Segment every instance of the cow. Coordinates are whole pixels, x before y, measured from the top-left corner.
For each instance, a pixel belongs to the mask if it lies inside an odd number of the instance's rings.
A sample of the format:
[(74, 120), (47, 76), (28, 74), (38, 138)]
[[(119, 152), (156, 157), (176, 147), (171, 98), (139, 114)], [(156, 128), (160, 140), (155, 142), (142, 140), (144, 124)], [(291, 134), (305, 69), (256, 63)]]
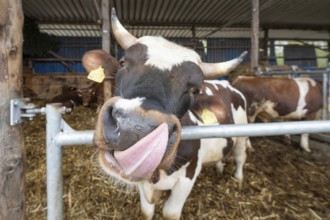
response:
[(120, 60), (121, 67), (116, 74), (116, 89), (113, 97), (105, 101), (98, 114), (93, 141), (98, 151), (97, 157), (101, 167), (105, 173), (124, 183), (136, 185), (139, 190), (142, 212), (144, 219), (152, 219), (154, 213), (155, 205), (163, 191), (171, 191), (170, 197), (166, 200), (163, 210), (164, 219), (179, 219), (185, 202), (204, 163), (213, 162), (220, 172), (222, 168), (222, 161), (229, 152), (233, 150), (237, 168), (234, 176), (241, 182), (243, 178), (243, 165), (246, 159), (246, 149), (249, 145), (248, 137), (232, 138), (217, 138), (197, 140), (181, 140), (181, 132), (182, 126), (194, 125), (247, 123), (246, 107), (243, 95), (227, 83), (223, 84), (216, 81), (202, 81), (227, 74), (242, 62), (246, 52), (232, 60), (213, 64), (202, 62), (198, 54), (194, 51), (169, 41), (161, 37), (147, 36), (136, 38), (125, 29), (119, 21), (113, 8), (111, 19), (113, 33), (117, 41), (125, 51), (125, 57)]
[[(317, 113), (322, 107), (322, 86), (320, 82), (310, 78), (276, 78), (264, 77), (240, 76), (233, 80), (232, 85), (237, 89), (242, 92), (246, 98), (248, 107), (248, 118), (250, 123), (254, 122), (259, 114), (267, 114), (271, 119), (288, 120), (315, 120)], [(300, 147), (305, 151), (310, 152), (309, 141), (309, 134), (301, 134)]]
[[(85, 52), (82, 58), (82, 64), (88, 73), (101, 67), (104, 69), (105, 80), (110, 80), (111, 90), (110, 90), (113, 95), (115, 87), (114, 79), (117, 71), (119, 67), (119, 63), (114, 57), (107, 53), (103, 50), (92, 50)], [(104, 100), (104, 82), (100, 83), (93, 83), (90, 88), (86, 88), (79, 90), (79, 91), (86, 101), (90, 100), (92, 103), (96, 103), (97, 109), (103, 104)]]
[(64, 92), (54, 97), (50, 100), (49, 99), (48, 103), (61, 103), (64, 107), (72, 109), (72, 110), (78, 106), (82, 105), (83, 104), (83, 100), (81, 96), (78, 93), (77, 89), (67, 90), (69, 87), (63, 89), (68, 91)]
[(86, 107), (96, 105), (96, 107), (101, 106), (103, 103), (104, 96), (103, 95), (103, 83), (99, 83), (95, 82), (96, 83), (92, 83), (90, 86), (82, 88), (77, 89), (77, 93), (80, 98), (81, 96), (82, 101), (82, 105)]
[(92, 83), (90, 86), (79, 88), (63, 85), (61, 94), (58, 95), (52, 98), (49, 102), (50, 103), (60, 103), (64, 106), (73, 110), (75, 108), (82, 105), (82, 106), (87, 107), (91, 107), (94, 105), (98, 106), (102, 105), (103, 101), (103, 84), (101, 83)]

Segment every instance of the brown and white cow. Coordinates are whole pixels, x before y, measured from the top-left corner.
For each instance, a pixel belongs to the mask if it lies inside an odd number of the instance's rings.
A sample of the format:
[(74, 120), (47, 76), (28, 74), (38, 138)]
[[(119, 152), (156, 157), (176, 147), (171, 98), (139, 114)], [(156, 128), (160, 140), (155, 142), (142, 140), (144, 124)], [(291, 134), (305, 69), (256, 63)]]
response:
[(97, 82), (93, 83), (90, 86), (83, 88), (76, 89), (79, 96), (82, 100), (82, 105), (86, 107), (96, 105), (96, 107), (101, 106), (103, 103), (104, 96), (103, 95), (103, 83), (95, 83)]
[[(111, 94), (114, 94), (115, 85), (114, 81), (116, 73), (119, 67), (119, 63), (114, 57), (107, 53), (103, 50), (92, 50), (85, 52), (82, 58), (82, 64), (88, 73), (101, 67), (104, 69), (105, 80), (110, 80), (111, 88)], [(82, 96), (87, 103), (91, 103), (95, 104), (99, 108), (103, 104), (104, 100), (104, 83), (93, 83), (90, 87), (81, 89), (79, 91)]]
[(86, 107), (93, 107), (94, 105), (99, 106), (103, 104), (103, 84), (99, 83), (94, 83), (89, 86), (82, 88), (78, 88), (67, 86), (63, 86), (62, 91), (62, 93), (54, 97), (49, 101), (47, 102), (52, 103), (60, 103), (64, 106), (68, 108), (74, 109), (77, 107), (82, 105)]
[[(293, 78), (295, 79), (283, 78), (257, 77), (240, 76), (233, 81), (232, 85), (244, 94), (246, 98), (248, 107), (248, 114), (249, 122), (254, 122), (258, 114), (266, 114), (273, 119), (296, 120), (315, 120), (317, 113), (322, 107), (322, 86), (320, 82), (310, 78)], [(309, 134), (302, 134), (300, 144), (301, 148), (309, 152), (310, 152), (309, 141)]]
[(146, 36), (137, 39), (133, 36), (122, 26), (113, 9), (112, 16), (112, 28), (115, 38), (125, 51), (125, 56), (116, 75), (116, 90), (113, 97), (105, 102), (99, 112), (94, 137), (94, 142), (99, 151), (98, 159), (103, 170), (109, 175), (129, 184), (137, 185), (139, 189), (143, 216), (147, 219), (151, 219), (154, 213), (155, 202), (159, 199), (160, 192), (170, 190), (171, 194), (164, 204), (163, 215), (165, 219), (179, 219), (185, 201), (189, 194), (204, 162), (216, 162), (219, 170), (223, 167), (221, 161), (232, 147), (237, 165), (236, 177), (241, 181), (243, 177), (242, 169), (246, 157), (245, 148), (250, 145), (247, 137), (222, 139), (222, 138), (180, 141), (182, 126), (210, 123), (220, 124), (231, 123), (247, 123), (244, 96), (227, 83), (223, 84), (216, 81), (202, 83), (204, 79), (226, 74), (237, 66), (242, 60), (244, 55), (230, 61), (214, 64), (203, 63), (197, 53), (192, 50), (168, 41), (161, 37)]
[[(74, 109), (79, 106), (83, 104), (83, 100), (81, 96), (79, 94), (76, 88), (72, 87), (64, 87), (62, 93), (54, 97), (47, 102), (50, 103), (60, 103), (64, 106), (73, 110)], [(72, 90), (69, 90), (70, 89)]]

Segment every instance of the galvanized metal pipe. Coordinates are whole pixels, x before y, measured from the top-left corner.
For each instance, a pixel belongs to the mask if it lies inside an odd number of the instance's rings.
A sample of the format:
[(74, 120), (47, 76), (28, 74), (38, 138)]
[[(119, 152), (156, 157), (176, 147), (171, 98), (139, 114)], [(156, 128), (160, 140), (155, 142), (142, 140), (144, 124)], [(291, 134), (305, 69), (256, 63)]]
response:
[[(61, 109), (57, 108), (53, 105), (46, 105), (46, 114), (47, 124), (46, 128), (47, 140), (47, 148), (46, 152), (47, 162), (47, 220), (63, 220), (63, 186), (62, 163), (62, 145), (71, 145), (92, 144), (94, 134), (94, 130), (78, 131), (73, 130), (67, 126), (61, 116)], [(280, 122), (253, 124), (231, 125), (220, 125), (198, 126), (182, 127), (182, 140), (193, 139), (240, 136), (266, 136), (290, 134), (313, 133), (330, 132), (330, 121), (301, 121), (297, 122)]]
[(330, 132), (330, 121), (300, 121), (296, 122), (283, 122), (261, 123), (250, 124), (232, 125), (224, 125), (200, 126), (184, 127), (182, 131), (182, 139), (201, 139), (206, 138), (227, 137), (250, 136), (268, 136), (281, 135), (292, 134), (313, 133)]
[[(182, 140), (194, 139), (209, 138), (225, 137), (246, 136), (269, 136), (291, 134), (313, 133), (330, 132), (330, 121), (299, 121), (295, 122), (283, 122), (261, 123), (250, 124), (232, 125), (222, 125), (194, 126), (186, 127), (188, 126), (182, 128)], [(58, 145), (88, 144), (92, 144), (93, 134), (94, 136), (94, 131), (90, 130), (88, 131), (80, 131), (62, 132), (57, 135), (55, 140)]]
[(88, 144), (92, 144), (93, 136), (94, 136), (94, 132), (93, 130), (77, 131), (72, 131), (66, 132), (64, 129), (64, 131), (57, 134), (55, 138), (56, 143), (59, 145), (75, 145)]
[(47, 220), (63, 220), (63, 186), (62, 163), (62, 148), (60, 144), (56, 143), (55, 138), (61, 131), (61, 122), (62, 118), (58, 108), (56, 105), (46, 105), (46, 139), (47, 137), (46, 146), (46, 157), (47, 197)]

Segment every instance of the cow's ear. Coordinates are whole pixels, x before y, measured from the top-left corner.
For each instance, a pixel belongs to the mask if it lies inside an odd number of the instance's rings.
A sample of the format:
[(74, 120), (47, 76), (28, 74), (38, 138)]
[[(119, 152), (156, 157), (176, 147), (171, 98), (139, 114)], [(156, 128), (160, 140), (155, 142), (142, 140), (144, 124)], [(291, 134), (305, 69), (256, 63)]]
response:
[(111, 76), (115, 75), (119, 67), (119, 64), (117, 60), (112, 56), (103, 50), (90, 50), (85, 53), (82, 58), (82, 64), (88, 73), (101, 67), (105, 70), (104, 71), (105, 76)]

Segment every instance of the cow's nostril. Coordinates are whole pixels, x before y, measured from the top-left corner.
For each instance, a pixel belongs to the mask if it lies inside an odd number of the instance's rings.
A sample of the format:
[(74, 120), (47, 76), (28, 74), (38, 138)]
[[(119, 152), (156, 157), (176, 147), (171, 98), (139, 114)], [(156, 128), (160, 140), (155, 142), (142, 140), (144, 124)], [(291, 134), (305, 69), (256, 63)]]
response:
[(111, 105), (104, 113), (103, 119), (104, 123), (111, 124), (109, 125), (113, 125), (117, 124), (117, 120), (116, 120), (114, 116), (113, 118), (113, 108)]
[(110, 106), (104, 113), (103, 116), (104, 131), (103, 132), (104, 138), (105, 138), (107, 143), (112, 145), (118, 142), (120, 131), (117, 119), (113, 115), (113, 107)]

